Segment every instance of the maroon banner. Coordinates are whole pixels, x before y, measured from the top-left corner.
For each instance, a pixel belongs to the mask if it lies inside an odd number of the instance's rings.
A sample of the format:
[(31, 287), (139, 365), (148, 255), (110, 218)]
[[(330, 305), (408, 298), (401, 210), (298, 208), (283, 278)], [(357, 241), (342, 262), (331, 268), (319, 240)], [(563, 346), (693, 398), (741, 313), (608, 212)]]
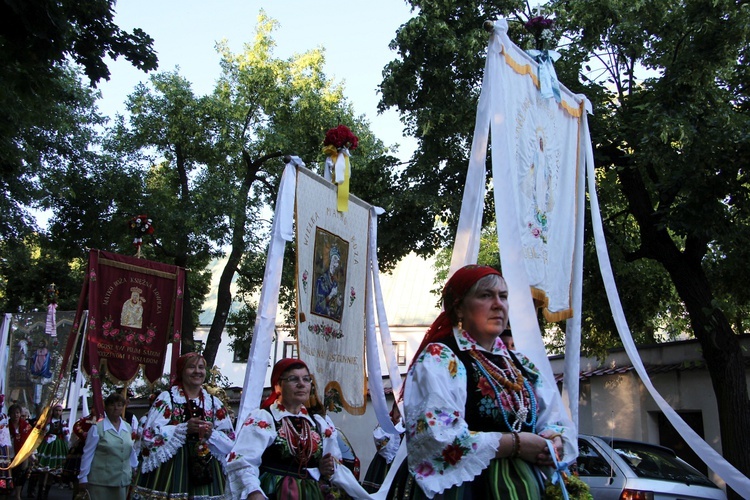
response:
[(126, 382), (134, 378), (142, 365), (145, 378), (154, 383), (163, 373), (167, 342), (173, 341), (173, 355), (179, 355), (179, 349), (184, 283), (184, 270), (177, 266), (91, 249), (87, 279), (89, 313), (83, 369), (98, 383), (99, 376), (106, 374), (115, 381)]

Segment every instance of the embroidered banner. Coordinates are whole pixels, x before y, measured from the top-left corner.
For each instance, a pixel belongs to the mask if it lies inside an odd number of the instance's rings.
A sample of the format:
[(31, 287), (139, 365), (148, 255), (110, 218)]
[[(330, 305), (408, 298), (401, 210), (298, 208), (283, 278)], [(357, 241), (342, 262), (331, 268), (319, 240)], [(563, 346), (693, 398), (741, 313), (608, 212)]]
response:
[(179, 352), (179, 345), (184, 284), (184, 270), (176, 266), (92, 249), (90, 253), (87, 279), (89, 316), (83, 367), (95, 379), (105, 373), (118, 382), (132, 380), (142, 365), (145, 378), (153, 383), (162, 376), (167, 343), (170, 339), (174, 341), (173, 351)]
[(558, 321), (572, 317), (571, 292), (576, 220), (576, 181), (578, 173), (578, 133), (581, 110), (577, 102), (567, 103), (567, 95), (559, 104), (555, 99), (543, 98), (539, 91), (534, 66), (526, 54), (513, 45), (502, 47), (501, 63), (497, 67), (499, 74), (494, 75), (502, 85), (501, 109), (508, 118), (508, 145), (510, 149), (506, 155), (513, 178), (515, 200), (524, 259), (529, 280), (535, 300), (543, 305), (546, 318), (551, 321)]
[(370, 206), (351, 195), (348, 212), (337, 211), (337, 191), (335, 186), (304, 168), (298, 168), (296, 198), (297, 262), (297, 309), (299, 314), (298, 337), (300, 358), (306, 362), (315, 377), (317, 396), (331, 410), (342, 408), (353, 414), (362, 414), (365, 410), (364, 344), (365, 340), (365, 303), (369, 212)]
[(8, 348), (7, 373), (4, 373), (5, 383), (6, 406), (17, 403), (29, 409), (32, 418), (37, 418), (51, 401), (63, 399), (67, 384), (57, 388), (55, 383), (58, 377), (66, 378), (70, 373), (60, 373), (64, 368), (64, 352), (74, 320), (75, 311), (57, 311), (56, 316), (56, 326), (61, 335), (53, 337), (46, 333), (46, 312), (35, 312), (12, 315)]

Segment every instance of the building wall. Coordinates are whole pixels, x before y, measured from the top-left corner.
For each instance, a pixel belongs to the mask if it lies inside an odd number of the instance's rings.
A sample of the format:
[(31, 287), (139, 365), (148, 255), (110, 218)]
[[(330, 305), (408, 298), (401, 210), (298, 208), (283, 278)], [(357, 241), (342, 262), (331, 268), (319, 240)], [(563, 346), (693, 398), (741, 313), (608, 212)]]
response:
[[(579, 433), (612, 436), (660, 444), (658, 419), (661, 411), (639, 378), (624, 350), (612, 350), (608, 359), (599, 362), (595, 359), (581, 358), (582, 379), (580, 383), (579, 408)], [(703, 363), (698, 341), (691, 340), (638, 348), (645, 367), (663, 366), (665, 370), (650, 374), (651, 382), (659, 393), (676, 412), (700, 412), (703, 420), (703, 434), (705, 441), (721, 454), (722, 450), (717, 405), (709, 374)], [(550, 359), (554, 373), (561, 373), (564, 363), (564, 357), (556, 356)], [(750, 352), (750, 336), (742, 336), (741, 341), (743, 352)], [(723, 481), (709, 470), (709, 476), (720, 486)], [(750, 388), (750, 369), (746, 377)]]

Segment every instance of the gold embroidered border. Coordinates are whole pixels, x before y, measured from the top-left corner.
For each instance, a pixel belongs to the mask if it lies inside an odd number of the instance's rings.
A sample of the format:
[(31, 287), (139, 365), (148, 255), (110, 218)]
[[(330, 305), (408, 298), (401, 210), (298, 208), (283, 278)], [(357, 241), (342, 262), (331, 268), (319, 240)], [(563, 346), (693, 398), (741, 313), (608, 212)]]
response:
[(104, 258), (100, 258), (99, 261), (100, 264), (122, 269), (160, 277), (174, 280), (178, 277), (176, 274), (133, 265), (120, 262)]
[[(522, 64), (516, 61), (509, 55), (508, 51), (503, 45), (502, 52), (505, 62), (517, 73), (521, 75), (528, 75), (536, 87), (539, 88), (540, 86), (538, 78), (534, 70), (530, 64)], [(576, 118), (580, 118), (583, 111), (583, 102), (576, 107), (573, 107), (566, 102), (563, 98), (559, 104), (569, 115), (570, 115)]]

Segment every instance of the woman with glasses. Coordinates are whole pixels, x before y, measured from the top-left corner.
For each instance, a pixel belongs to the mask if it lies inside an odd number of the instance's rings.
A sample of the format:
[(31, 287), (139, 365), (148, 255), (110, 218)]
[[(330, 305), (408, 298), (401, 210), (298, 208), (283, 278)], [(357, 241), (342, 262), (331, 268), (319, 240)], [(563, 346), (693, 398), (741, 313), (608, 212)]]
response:
[(273, 368), (271, 377), (272, 393), (262, 404), (260, 409), (254, 410), (245, 420), (239, 431), (234, 447), (227, 458), (228, 487), (232, 499), (279, 499), (320, 500), (324, 498), (323, 483), (336, 485), (355, 498), (368, 498), (368, 494), (359, 485), (350, 470), (340, 464), (341, 455), (336, 436), (337, 431), (329, 417), (309, 413), (308, 408), (313, 381), (306, 364), (299, 359), (281, 359)]

